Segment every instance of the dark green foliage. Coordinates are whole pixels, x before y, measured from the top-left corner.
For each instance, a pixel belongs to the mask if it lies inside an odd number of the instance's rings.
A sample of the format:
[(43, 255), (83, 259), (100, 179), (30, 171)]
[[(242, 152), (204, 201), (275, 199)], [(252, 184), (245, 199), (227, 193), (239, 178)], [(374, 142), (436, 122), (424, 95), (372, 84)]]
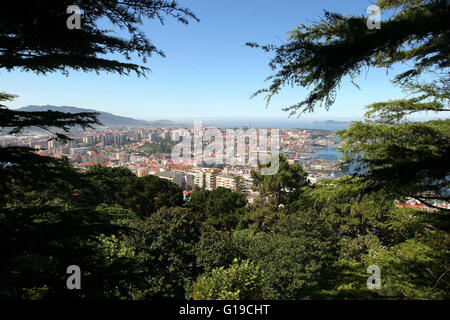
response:
[(86, 172), (86, 176), (93, 185), (95, 189), (91, 191), (93, 199), (96, 203), (107, 203), (111, 205), (119, 204), (123, 204), (125, 200), (125, 190), (127, 186), (133, 183), (138, 178), (127, 168), (120, 167), (118, 168), (110, 168), (99, 165), (96, 165), (89, 168)]
[[(297, 163), (290, 166), (284, 156), (280, 156), (278, 171), (273, 175), (262, 175), (256, 171), (252, 171), (251, 173), (254, 185), (261, 194), (263, 198), (273, 198), (274, 205), (277, 206), (281, 205), (285, 206), (300, 198), (302, 192), (302, 188), (308, 186), (307, 176), (307, 172), (304, 171), (301, 165)], [(264, 165), (260, 165), (262, 168)]]
[[(132, 281), (132, 261), (125, 257), (118, 257), (109, 263), (105, 252), (101, 247), (101, 242), (99, 237), (117, 235), (127, 231), (127, 227), (114, 223), (119, 217), (125, 220), (134, 218), (134, 214), (118, 208), (107, 210), (105, 206), (96, 208), (89, 195), (94, 189), (85, 176), (75, 171), (65, 159), (47, 161), (53, 165), (47, 171), (46, 180), (37, 180), (32, 174), (28, 181), (32, 184), (26, 184), (21, 180), (7, 180), (4, 206), (0, 210), (0, 232), (2, 255), (0, 259), (2, 298), (12, 299), (49, 298), (55, 299), (74, 298), (109, 298), (130, 297), (127, 287)], [(67, 291), (65, 280), (67, 279), (66, 268), (73, 264), (81, 266), (83, 285), (86, 291)], [(116, 281), (110, 281), (116, 277)]]
[(372, 123), (355, 122), (346, 130), (339, 133), (341, 137), (346, 143), (342, 149), (346, 160), (365, 170), (364, 177), (368, 183), (367, 187), (373, 191), (383, 189), (407, 197), (413, 197), (431, 206), (431, 199), (449, 200), (447, 189), (449, 185), (450, 141), (450, 119), (424, 122), (395, 124), (385, 123), (378, 124)]
[(149, 176), (138, 178), (128, 168), (109, 168), (98, 165), (91, 168), (85, 173), (89, 180), (95, 187), (95, 191), (92, 195), (97, 203), (106, 203), (112, 205), (120, 205), (133, 211), (140, 217), (145, 217), (150, 215), (163, 207), (180, 206), (183, 204), (182, 193), (182, 189), (173, 183), (155, 176)]
[(263, 297), (269, 299), (302, 299), (315, 296), (321, 279), (325, 276), (324, 271), (328, 264), (332, 262), (335, 251), (334, 239), (330, 227), (319, 217), (302, 214), (294, 216), (289, 216), (282, 219), (275, 225), (274, 233), (254, 237), (249, 244), (246, 255), (262, 269), (268, 282), (268, 288)]
[(133, 250), (139, 266), (139, 275), (142, 281), (137, 288), (136, 298), (153, 299), (185, 299), (185, 285), (194, 280), (197, 273), (195, 248), (200, 236), (200, 224), (192, 219), (192, 215), (188, 209), (182, 208), (163, 208), (145, 220), (137, 220), (132, 225), (136, 230), (133, 236), (126, 241)]
[[(131, 280), (126, 276), (132, 262), (127, 259), (117, 259), (112, 263), (108, 263), (104, 252), (99, 249), (99, 237), (102, 233), (106, 235), (117, 234), (124, 228), (111, 223), (113, 218), (103, 211), (97, 211), (87, 208), (68, 209), (61, 206), (24, 207), (2, 209), (0, 216), (0, 232), (1, 246), (0, 271), (1, 277), (0, 282), (3, 299), (23, 299), (38, 298), (42, 299), (89, 298), (107, 298), (130, 297), (127, 291), (127, 285), (121, 286)], [(76, 290), (72, 291), (66, 289), (66, 268), (73, 264), (81, 266), (82, 275), (83, 291)]]
[(211, 192), (206, 203), (205, 209), (206, 217), (206, 223), (220, 230), (230, 230), (235, 228), (238, 222), (239, 216), (244, 214), (247, 201), (244, 195), (225, 188), (219, 187)]
[(211, 193), (211, 191), (203, 189), (198, 188), (198, 186), (194, 186), (194, 192), (191, 194), (187, 205), (192, 211), (196, 216), (199, 221), (205, 221), (206, 217), (206, 210), (205, 205)]
[[(250, 206), (248, 211), (245, 216), (241, 216), (239, 220), (239, 228), (249, 228), (254, 231), (273, 232), (273, 224), (289, 212), (294, 213), (298, 211), (299, 206), (299, 202), (304, 202), (307, 198), (303, 196), (304, 192), (308, 189), (307, 172), (304, 171), (301, 165), (297, 163), (290, 165), (284, 157), (280, 155), (278, 171), (273, 175), (263, 175), (258, 171), (251, 171), (254, 187), (260, 194)], [(261, 168), (267, 165), (258, 165)]]
[(243, 192), (245, 188), (245, 185), (242, 177), (240, 176), (234, 176), (233, 181), (234, 179), (235, 187), (234, 191), (239, 192)]
[(333, 300), (358, 300), (381, 299), (386, 299), (386, 297), (382, 296), (378, 290), (371, 290), (367, 288), (366, 282), (369, 275), (366, 270), (369, 265), (362, 262), (346, 259), (341, 259), (336, 261), (331, 265), (327, 267), (325, 273), (326, 275), (320, 285), (319, 297), (322, 299)]
[(229, 230), (234, 229), (237, 225), (240, 217), (244, 215), (247, 202), (245, 195), (237, 192), (234, 192), (226, 188), (220, 187), (212, 191), (204, 190), (198, 190), (193, 192), (189, 201), (189, 206), (199, 219), (203, 219), (209, 225), (219, 230)]
[[(0, 268), (3, 276), (0, 282), (4, 298), (131, 298), (137, 295), (129, 288), (141, 280), (136, 270), (138, 264), (131, 254), (123, 254), (123, 242), (129, 235), (129, 225), (139, 214), (146, 215), (142, 210), (131, 211), (125, 208), (151, 208), (152, 212), (165, 205), (182, 204), (181, 191), (177, 186), (159, 178), (149, 179), (136, 178), (128, 169), (94, 167), (85, 174), (75, 171), (66, 160), (51, 160), (53, 165), (46, 181), (37, 181), (29, 186), (8, 180), (5, 196), (6, 205), (2, 208), (0, 214), (1, 220), (0, 237), (2, 241), (2, 256), (0, 260)], [(79, 265), (82, 271), (83, 291), (69, 291), (65, 285), (66, 273), (64, 269), (73, 264)], [(132, 199), (130, 190), (139, 184), (144, 185), (144, 190)]]
[(325, 217), (339, 236), (346, 235), (355, 237), (372, 232), (376, 233), (380, 238), (386, 237), (386, 241), (390, 241), (392, 236), (388, 230), (389, 226), (388, 222), (390, 213), (394, 206), (393, 195), (383, 192), (378, 192), (368, 193), (363, 179), (348, 176), (332, 181), (325, 181), (314, 188), (308, 189), (304, 196), (309, 200), (304, 204), (299, 205), (303, 210), (307, 210), (318, 213), (321, 217)]
[(197, 266), (202, 268), (206, 271), (210, 271), (215, 268), (223, 266), (228, 266), (232, 261), (240, 255), (239, 249), (233, 243), (231, 234), (229, 232), (219, 231), (207, 226), (205, 226), (202, 231), (201, 236), (196, 248), (196, 260)]
[(260, 267), (250, 261), (246, 260), (239, 262), (236, 258), (232, 265), (227, 268), (221, 267), (213, 270), (205, 276), (201, 276), (193, 286), (193, 298), (196, 300), (255, 300), (263, 298), (263, 292), (266, 286), (265, 277), (264, 273)]
[(155, 212), (160, 208), (165, 207), (181, 206), (183, 203), (182, 189), (174, 183), (155, 176), (146, 176), (135, 181), (135, 184), (129, 186), (126, 190), (126, 198), (124, 202), (125, 206), (131, 209), (142, 217), (148, 216)]
[(383, 272), (383, 281), (380, 293), (386, 297), (401, 299), (444, 299), (448, 300), (450, 297), (450, 283), (447, 275), (450, 270), (449, 260), (450, 254), (450, 238), (448, 232), (433, 232), (419, 238), (413, 238), (384, 250), (379, 248), (373, 249), (367, 259), (367, 264), (374, 264), (379, 266)]
[[(149, 40), (142, 31), (140, 27), (145, 19), (157, 19), (161, 21), (168, 16), (187, 25), (189, 19), (198, 20), (188, 9), (179, 7), (175, 1), (146, 0), (142, 1), (94, 1), (84, 0), (72, 1), (50, 0), (51, 1), (29, 3), (25, 1), (5, 2), (0, 3), (0, 67), (10, 70), (17, 68), (26, 71), (32, 71), (42, 74), (57, 71), (67, 72), (69, 68), (84, 71), (100, 71), (115, 72), (128, 75), (131, 71), (143, 76), (150, 68), (131, 63), (108, 58), (108, 54), (117, 54), (129, 61), (131, 55), (136, 54), (145, 62), (154, 53), (164, 56), (163, 52), (157, 49)], [(66, 13), (69, 5), (78, 5), (82, 11), (81, 20), (81, 29), (67, 29), (66, 22), (70, 15)], [(127, 37), (119, 36), (97, 25), (100, 19), (104, 19), (113, 25), (116, 31), (121, 30)]]
[(271, 201), (265, 201), (261, 198), (257, 198), (255, 202), (250, 205), (247, 211), (244, 215), (240, 217), (239, 222), (237, 229), (241, 230), (246, 229), (252, 230), (254, 232), (272, 232), (273, 228), (273, 224), (277, 222), (280, 218), (284, 216), (285, 214), (284, 210), (276, 207)]

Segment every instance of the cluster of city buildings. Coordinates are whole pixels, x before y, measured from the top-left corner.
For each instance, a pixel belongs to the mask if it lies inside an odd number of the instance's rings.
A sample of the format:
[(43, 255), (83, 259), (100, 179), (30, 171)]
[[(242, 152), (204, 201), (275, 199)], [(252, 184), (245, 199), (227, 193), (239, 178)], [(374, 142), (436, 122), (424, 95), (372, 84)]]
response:
[[(0, 135), (0, 145), (5, 146), (26, 146), (36, 149), (36, 153), (44, 156), (67, 157), (75, 167), (84, 170), (97, 164), (109, 167), (126, 167), (139, 177), (153, 175), (170, 181), (183, 188), (185, 197), (196, 187), (211, 190), (221, 187), (235, 190), (239, 187), (240, 191), (246, 193), (248, 201), (252, 202), (258, 195), (257, 191), (252, 189), (253, 184), (250, 172), (259, 169), (257, 164), (247, 162), (252, 152), (262, 153), (257, 147), (251, 146), (252, 141), (245, 139), (244, 162), (229, 163), (225, 161), (215, 163), (211, 160), (219, 156), (223, 159), (228, 155), (222, 151), (227, 149), (223, 140), (223, 149), (203, 156), (202, 161), (197, 160), (194, 147), (190, 152), (188, 161), (180, 163), (173, 161), (171, 150), (180, 140), (178, 128), (104, 128), (91, 131), (75, 130), (71, 131), (71, 140), (65, 142), (50, 138), (48, 134), (39, 130), (27, 130), (19, 136)], [(322, 130), (294, 129), (279, 129), (279, 147), (276, 151), (282, 154), (290, 164), (299, 163), (308, 174), (307, 178), (312, 185), (324, 179), (335, 179), (348, 169), (342, 166), (342, 161), (338, 158), (339, 154), (336, 150), (340, 145), (331, 132)], [(425, 210), (432, 210), (416, 200), (410, 198), (406, 203), (397, 205)], [(434, 206), (450, 209), (448, 202), (435, 201)], [(187, 132), (194, 135), (194, 128), (182, 128)], [(225, 129), (216, 129), (220, 134), (226, 135)], [(202, 151), (208, 143), (203, 141)], [(270, 136), (266, 145), (271, 146)], [(273, 150), (264, 150), (267, 155)], [(202, 128), (203, 132), (211, 128)], [(260, 144), (259, 137), (256, 142)]]
[[(196, 161), (194, 150), (190, 151), (192, 161), (181, 163), (174, 162), (170, 151), (159, 152), (158, 146), (164, 144), (172, 146), (180, 139), (178, 128), (121, 128), (102, 128), (90, 131), (76, 130), (71, 132), (72, 141), (64, 142), (56, 140), (48, 140), (49, 136), (42, 132), (30, 130), (19, 136), (0, 136), (2, 145), (20, 145), (35, 148), (39, 154), (57, 157), (67, 157), (74, 166), (82, 170), (97, 164), (110, 167), (127, 167), (139, 177), (154, 175), (173, 182), (185, 190), (192, 190), (195, 186), (211, 190), (221, 187), (235, 190), (238, 182), (240, 189), (247, 193), (250, 202), (258, 194), (252, 190), (251, 170), (258, 170), (257, 164), (247, 164), (252, 149), (249, 139), (245, 140), (245, 157), (243, 162), (229, 164), (226, 160), (218, 163), (207, 161), (220, 155), (223, 159), (225, 155), (217, 151), (203, 157), (203, 161)], [(279, 152), (283, 154), (289, 163), (300, 163), (308, 173), (308, 179), (312, 184), (324, 179), (333, 179), (341, 175), (340, 161), (337, 156), (333, 159), (323, 159), (316, 150), (337, 148), (338, 144), (331, 132), (314, 130), (294, 129), (279, 129)], [(184, 130), (194, 135), (194, 128), (184, 128)], [(270, 151), (270, 135), (268, 139), (269, 150), (264, 150), (268, 155)], [(225, 136), (225, 129), (216, 129)], [(211, 128), (202, 128), (203, 132)], [(148, 149), (149, 145), (157, 148)], [(204, 148), (208, 142), (203, 142)], [(255, 148), (256, 152), (262, 152)]]

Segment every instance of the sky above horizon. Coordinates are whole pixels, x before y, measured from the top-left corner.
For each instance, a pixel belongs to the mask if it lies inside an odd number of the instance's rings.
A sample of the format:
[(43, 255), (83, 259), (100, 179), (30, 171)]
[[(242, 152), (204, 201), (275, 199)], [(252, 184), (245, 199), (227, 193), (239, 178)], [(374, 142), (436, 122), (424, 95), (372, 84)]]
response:
[[(197, 0), (193, 1), (179, 0), (179, 5), (190, 9), (200, 19), (198, 23), (192, 20), (187, 26), (167, 18), (164, 25), (154, 20), (146, 22), (142, 28), (152, 43), (166, 54), (165, 59), (155, 55), (144, 64), (153, 70), (146, 78), (104, 73), (99, 74), (70, 71), (69, 77), (56, 72), (45, 76), (17, 71), (9, 72), (0, 69), (1, 91), (18, 95), (8, 106), (15, 109), (29, 105), (49, 105), (89, 108), (144, 120), (168, 119), (172, 120), (234, 118), (288, 118), (288, 113), (281, 108), (297, 103), (307, 95), (307, 88), (286, 88), (273, 98), (268, 108), (262, 95), (249, 99), (255, 91), (268, 85), (264, 79), (272, 73), (268, 65), (270, 55), (258, 49), (246, 47), (245, 42), (281, 44), (287, 40), (287, 32), (303, 23), (307, 24), (319, 20), (325, 10), (339, 13), (365, 15), (367, 7), (376, 1), (364, 0), (351, 0), (341, 1), (319, 0), (314, 1), (292, 0), (270, 1), (266, 0), (224, 1)], [(364, 106), (374, 102), (403, 97), (402, 91), (391, 84), (390, 79), (407, 67), (399, 65), (387, 73), (385, 69), (371, 69), (357, 80), (360, 90), (348, 82), (343, 82), (334, 105), (329, 111), (319, 108), (314, 112), (303, 115), (303, 119), (318, 119), (351, 120), (361, 118), (364, 113)], [(134, 62), (142, 64), (137, 58)]]

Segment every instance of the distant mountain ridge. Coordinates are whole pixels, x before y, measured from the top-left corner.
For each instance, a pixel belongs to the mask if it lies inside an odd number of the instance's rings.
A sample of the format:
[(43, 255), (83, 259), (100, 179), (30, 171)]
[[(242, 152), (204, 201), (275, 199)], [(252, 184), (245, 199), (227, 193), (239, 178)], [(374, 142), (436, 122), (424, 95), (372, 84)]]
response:
[(128, 117), (118, 116), (110, 113), (89, 109), (75, 107), (65, 106), (43, 105), (44, 106), (30, 105), (29, 106), (23, 107), (15, 110), (22, 111), (28, 111), (32, 112), (39, 111), (49, 111), (47, 110), (56, 111), (70, 113), (93, 112), (99, 112), (98, 120), (105, 126), (155, 126), (164, 127), (173, 125), (173, 122), (168, 120), (162, 120), (150, 121), (140, 120)]
[[(231, 128), (251, 125), (252, 128), (294, 128), (337, 131), (346, 128), (350, 123), (350, 121), (322, 120), (280, 119), (259, 119), (216, 119), (202, 120), (204, 126), (214, 126), (218, 128)], [(136, 119), (129, 117), (118, 116), (113, 114), (92, 109), (64, 106), (44, 105), (40, 106), (36, 105), (30, 105), (15, 110), (22, 111), (44, 111), (48, 110), (71, 113), (90, 112), (99, 112), (98, 118), (103, 126), (112, 127), (155, 127), (164, 128), (193, 127), (193, 121), (189, 120), (182, 121), (160, 120), (148, 121)]]

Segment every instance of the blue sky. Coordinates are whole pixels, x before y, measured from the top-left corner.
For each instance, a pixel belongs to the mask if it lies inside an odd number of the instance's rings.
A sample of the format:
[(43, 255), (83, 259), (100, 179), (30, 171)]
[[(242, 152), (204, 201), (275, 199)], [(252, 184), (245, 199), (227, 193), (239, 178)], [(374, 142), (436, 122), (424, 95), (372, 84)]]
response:
[[(262, 96), (249, 99), (253, 92), (267, 85), (264, 80), (271, 72), (268, 66), (270, 56), (261, 50), (245, 47), (245, 42), (251, 42), (280, 44), (288, 38), (286, 33), (302, 23), (307, 24), (320, 18), (324, 10), (348, 14), (365, 14), (365, 9), (375, 1), (357, 0), (334, 1), (328, 0), (305, 1), (301, 0), (250, 0), (236, 1), (200, 0), (186, 1), (180, 0), (179, 4), (192, 10), (201, 21), (184, 25), (168, 18), (164, 26), (156, 21), (145, 22), (143, 29), (152, 43), (165, 52), (166, 58), (154, 56), (145, 64), (153, 70), (146, 79), (132, 75), (128, 77), (104, 73), (98, 74), (71, 71), (68, 77), (58, 73), (41, 76), (30, 73), (0, 71), (0, 85), (2, 91), (17, 94), (18, 98), (8, 106), (15, 108), (30, 105), (62, 105), (93, 109), (146, 120), (168, 119), (253, 118), (287, 118), (288, 114), (280, 109), (300, 101), (308, 92), (303, 88), (287, 88), (274, 98), (267, 109)], [(387, 75), (385, 70), (371, 70), (358, 80), (361, 90), (348, 83), (343, 83), (334, 106), (327, 112), (321, 109), (302, 117), (306, 119), (332, 119), (339, 120), (360, 118), (364, 112), (363, 107), (369, 103), (403, 96), (401, 90), (392, 86), (389, 79), (404, 68), (398, 66)]]

